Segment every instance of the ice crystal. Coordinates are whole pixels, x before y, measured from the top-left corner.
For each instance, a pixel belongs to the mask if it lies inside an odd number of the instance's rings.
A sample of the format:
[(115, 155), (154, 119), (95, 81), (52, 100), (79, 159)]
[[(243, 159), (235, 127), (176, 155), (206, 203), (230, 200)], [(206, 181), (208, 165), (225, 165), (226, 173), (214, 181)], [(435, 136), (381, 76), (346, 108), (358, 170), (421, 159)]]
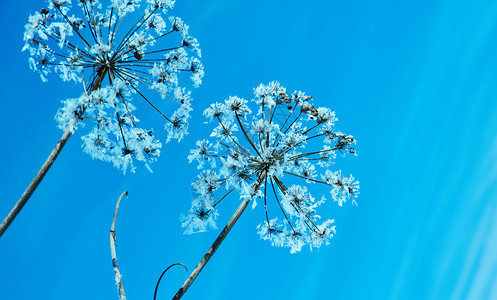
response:
[[(325, 107), (315, 107), (312, 103), (312, 98), (299, 91), (290, 94), (277, 82), (272, 82), (266, 85), (261, 85), (254, 89), (255, 98), (251, 101), (236, 97), (230, 97), (222, 103), (214, 103), (203, 114), (211, 121), (215, 120), (218, 124), (211, 133), (212, 141), (205, 139), (197, 142), (197, 148), (191, 150), (188, 158), (190, 162), (197, 161), (199, 169), (204, 169), (193, 184), (196, 196), (188, 215), (182, 218), (186, 234), (205, 230), (215, 226), (215, 218), (218, 214), (217, 206), (236, 189), (243, 201), (252, 201), (255, 208), (257, 197), (264, 202), (265, 221), (257, 227), (262, 239), (271, 241), (272, 245), (280, 247), (289, 247), (292, 253), (298, 252), (306, 244), (313, 248), (318, 248), (324, 244), (328, 244), (335, 231), (334, 219), (327, 219), (323, 221), (317, 211), (327, 200), (323, 195), (318, 201), (311, 194), (309, 190), (311, 184), (319, 184), (330, 187), (330, 196), (340, 207), (348, 200), (354, 204), (359, 192), (359, 183), (352, 176), (344, 177), (340, 171), (329, 170), (336, 157), (336, 153), (355, 155), (355, 138), (335, 130), (336, 117), (333, 111)], [(307, 185), (293, 184), (300, 181)]]
[[(95, 158), (111, 162), (123, 171), (134, 170), (133, 160), (149, 163), (155, 161), (160, 153), (161, 143), (155, 139), (153, 131), (139, 128), (133, 102), (143, 102), (149, 105), (166, 120), (167, 141), (174, 139), (181, 140), (187, 132), (191, 108), (190, 94), (179, 82), (189, 76), (195, 87), (200, 86), (204, 72), (197, 40), (189, 35), (187, 26), (181, 19), (171, 16), (166, 16), (176, 2), (172, 0), (110, 0), (106, 7), (98, 0), (78, 0), (75, 10), (70, 0), (49, 0), (47, 7), (31, 15), (25, 27), (23, 51), (28, 51), (30, 55), (29, 62), (30, 68), (39, 73), (44, 82), (51, 73), (58, 73), (64, 81), (83, 82), (84, 92), (80, 97), (63, 101), (63, 107), (57, 112), (56, 119), (60, 128), (73, 130), (90, 120), (94, 125), (83, 138), (83, 150)], [(172, 106), (168, 104), (154, 105), (145, 90), (149, 90), (171, 100), (177, 108), (168, 117), (161, 111), (160, 106)]]

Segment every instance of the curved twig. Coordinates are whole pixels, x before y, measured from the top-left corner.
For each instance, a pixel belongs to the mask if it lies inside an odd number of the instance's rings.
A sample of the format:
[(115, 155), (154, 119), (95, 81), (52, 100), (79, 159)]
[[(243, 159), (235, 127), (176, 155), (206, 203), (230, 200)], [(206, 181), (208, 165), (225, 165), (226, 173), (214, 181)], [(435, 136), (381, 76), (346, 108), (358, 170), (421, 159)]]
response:
[(124, 195), (128, 195), (128, 191), (124, 191), (120, 196), (117, 202), (115, 210), (112, 224), (110, 232), (110, 244), (112, 260), (113, 267), (115, 274), (115, 279), (119, 294), (121, 300), (126, 300), (126, 296), (125, 295), (120, 272), (118, 267), (115, 246), (116, 237), (115, 235), (115, 231), (117, 215), (120, 203), (121, 200)]
[(156, 300), (156, 296), (159, 284), (164, 274), (172, 267), (176, 265), (180, 265), (184, 267), (186, 271), (188, 271), (187, 267), (184, 264), (180, 263), (174, 263), (167, 267), (160, 276), (157, 282), (154, 294), (154, 300)]

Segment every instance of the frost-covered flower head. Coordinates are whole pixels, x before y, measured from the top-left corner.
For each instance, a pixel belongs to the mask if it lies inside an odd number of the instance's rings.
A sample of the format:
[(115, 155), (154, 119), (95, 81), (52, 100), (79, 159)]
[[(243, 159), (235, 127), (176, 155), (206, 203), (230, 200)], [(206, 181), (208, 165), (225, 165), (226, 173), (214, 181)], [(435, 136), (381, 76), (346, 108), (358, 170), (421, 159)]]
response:
[[(75, 0), (75, 8), (70, 0), (48, 0), (48, 6), (31, 15), (25, 27), (23, 50), (30, 51), (30, 68), (39, 73), (44, 82), (50, 73), (58, 73), (64, 81), (83, 82), (84, 92), (81, 97), (64, 101), (64, 107), (59, 110), (56, 117), (60, 127), (74, 130), (81, 120), (92, 119), (95, 125), (83, 139), (84, 150), (94, 158), (112, 162), (124, 171), (129, 168), (134, 171), (133, 158), (147, 163), (156, 160), (162, 144), (154, 138), (153, 131), (139, 128), (133, 101), (146, 103), (166, 120), (167, 141), (174, 139), (181, 140), (186, 133), (190, 110), (190, 93), (178, 82), (189, 76), (195, 86), (200, 86), (204, 72), (200, 59), (200, 51), (198, 41), (189, 35), (187, 26), (178, 18), (166, 15), (173, 7), (175, 0), (110, 0), (105, 4), (99, 0)], [(154, 105), (149, 99), (149, 94), (171, 99), (174, 104)], [(174, 112), (167, 116), (161, 111), (163, 106), (176, 106)]]
[(340, 170), (334, 171), (329, 169), (337, 155), (355, 154), (353, 137), (335, 130), (334, 125), (337, 120), (333, 111), (324, 107), (317, 107), (312, 104), (312, 98), (299, 91), (290, 94), (277, 82), (272, 82), (267, 85), (261, 85), (254, 89), (255, 97), (251, 102), (237, 97), (230, 97), (222, 103), (215, 103), (203, 112), (210, 119), (218, 122), (211, 135), (214, 141), (204, 140), (197, 141), (197, 148), (190, 151), (189, 160), (198, 162), (198, 169), (204, 169), (192, 185), (197, 195), (187, 216), (182, 216), (183, 225), (187, 234), (204, 231), (209, 227), (215, 227), (215, 220), (217, 216), (217, 206), (231, 193), (236, 190), (244, 201), (253, 201), (252, 208), (256, 206), (256, 199), (260, 198), (264, 203), (265, 221), (257, 227), (262, 239), (270, 240), (273, 245), (289, 247), (292, 253), (300, 251), (302, 246), (306, 244), (318, 248), (323, 244), (328, 244), (335, 231), (334, 221), (330, 219), (321, 222), (317, 210), (326, 200), (324, 196), (316, 200), (307, 188), (313, 184), (329, 186), (331, 197), (340, 207), (347, 201), (355, 204), (355, 200), (359, 193), (359, 183), (351, 176), (343, 176)]

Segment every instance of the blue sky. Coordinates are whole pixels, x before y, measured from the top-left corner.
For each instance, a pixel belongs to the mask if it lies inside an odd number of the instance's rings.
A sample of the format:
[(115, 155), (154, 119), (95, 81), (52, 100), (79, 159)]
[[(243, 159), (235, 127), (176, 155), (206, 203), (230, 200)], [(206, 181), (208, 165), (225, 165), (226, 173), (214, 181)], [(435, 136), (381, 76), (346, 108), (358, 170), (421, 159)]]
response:
[[(212, 129), (204, 124), (203, 109), (232, 95), (252, 98), (252, 87), (278, 79), (288, 90), (301, 90), (314, 97), (315, 103), (336, 110), (339, 128), (357, 138), (358, 157), (338, 160), (336, 167), (354, 175), (362, 184), (357, 208), (329, 206), (325, 214), (336, 220), (337, 232), (331, 245), (290, 255), (288, 249), (272, 247), (255, 233), (264, 213), (261, 206), (247, 210), (183, 299), (497, 299), (497, 57), (497, 3), (493, 1), (419, 1), (407, 4), (392, 0), (366, 1), (267, 1), (179, 0), (173, 12), (190, 25), (190, 33), (200, 41), (206, 74), (201, 88), (193, 90), (194, 108), (190, 133), (181, 143), (172, 142), (164, 146), (160, 160), (152, 165), (154, 175), (138, 164), (137, 173), (124, 175), (108, 163), (93, 160), (81, 150), (81, 135), (75, 133), (30, 201), (0, 241), (0, 295), (1, 299), (118, 299), (110, 257), (109, 234), (115, 203), (122, 190), (130, 194), (123, 200), (117, 222), (117, 254), (128, 299), (152, 299), (157, 277), (170, 263), (181, 262), (192, 270), (220, 231), (184, 236), (178, 218), (191, 207), (190, 185), (198, 170), (185, 159), (196, 140), (207, 137)], [(2, 35), (0, 85), (2, 144), (0, 148), (0, 216), (4, 217), (21, 194), (62, 134), (53, 118), (63, 99), (81, 95), (80, 86), (63, 83), (53, 75), (46, 84), (27, 66), (28, 53), (21, 53), (23, 28), (29, 14), (45, 6), (44, 1), (0, 1), (0, 30)], [(158, 299), (171, 298), (188, 275), (181, 268), (171, 270), (160, 287)], [(228, 220), (240, 202), (233, 198), (220, 209), (219, 227)], [(158, 118), (151, 109), (138, 107), (142, 120)], [(160, 132), (160, 122), (153, 125)]]

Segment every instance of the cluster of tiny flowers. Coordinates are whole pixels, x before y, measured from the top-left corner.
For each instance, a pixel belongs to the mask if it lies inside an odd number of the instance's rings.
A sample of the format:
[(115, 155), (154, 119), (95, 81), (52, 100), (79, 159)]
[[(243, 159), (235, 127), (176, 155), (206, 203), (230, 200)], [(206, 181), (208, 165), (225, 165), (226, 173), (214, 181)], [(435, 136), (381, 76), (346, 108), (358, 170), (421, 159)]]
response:
[[(182, 217), (182, 226), (186, 228), (185, 233), (189, 234), (205, 230), (209, 227), (215, 228), (215, 220), (218, 214), (217, 207), (230, 193), (236, 190), (243, 201), (253, 201), (252, 208), (256, 206), (258, 198), (264, 202), (265, 221), (257, 227), (262, 239), (271, 241), (272, 245), (280, 247), (289, 247), (292, 253), (299, 252), (304, 245), (309, 245), (311, 249), (328, 243), (335, 232), (334, 220), (328, 219), (321, 223), (317, 210), (327, 199), (323, 196), (317, 201), (311, 194), (305, 185), (293, 184), (302, 181), (308, 184), (319, 184), (330, 187), (331, 198), (340, 206), (349, 201), (355, 204), (355, 200), (359, 193), (359, 183), (352, 176), (344, 177), (341, 172), (328, 170), (339, 153), (343, 156), (350, 154), (355, 155), (354, 138), (335, 130), (334, 125), (337, 120), (333, 111), (324, 107), (315, 107), (312, 103), (312, 98), (299, 91), (290, 94), (277, 82), (272, 82), (267, 85), (261, 85), (254, 89), (255, 98), (251, 102), (238, 97), (230, 97), (222, 103), (214, 103), (203, 113), (208, 119), (218, 121), (211, 135), (214, 141), (204, 140), (197, 141), (197, 147), (190, 151), (189, 162), (198, 161), (198, 168), (203, 170), (192, 185), (196, 195), (188, 215)], [(248, 106), (255, 106), (254, 111)]]
[[(150, 106), (166, 120), (167, 142), (172, 139), (181, 140), (187, 132), (191, 109), (190, 93), (179, 83), (182, 77), (190, 77), (195, 87), (200, 85), (204, 74), (203, 67), (199, 59), (201, 54), (197, 40), (189, 35), (187, 26), (181, 19), (166, 15), (176, 2), (172, 0), (137, 0), (111, 0), (105, 9), (100, 0), (77, 0), (77, 9), (73, 13), (71, 0), (48, 0), (48, 6), (31, 15), (25, 27), (24, 38), (25, 44), (23, 49), (30, 52), (29, 66), (40, 75), (44, 82), (50, 73), (58, 73), (64, 81), (82, 82), (85, 91), (81, 97), (63, 101), (64, 106), (57, 112), (56, 119), (60, 128), (74, 130), (85, 120), (92, 120), (95, 126), (83, 138), (83, 149), (94, 158), (111, 162), (120, 169), (134, 171), (133, 159), (147, 163), (156, 161), (162, 144), (154, 138), (153, 131), (137, 127), (138, 119), (134, 114), (135, 107), (132, 102), (132, 97)], [(163, 99), (171, 98), (177, 107), (168, 117), (148, 99), (144, 87), (153, 93), (159, 93)]]

